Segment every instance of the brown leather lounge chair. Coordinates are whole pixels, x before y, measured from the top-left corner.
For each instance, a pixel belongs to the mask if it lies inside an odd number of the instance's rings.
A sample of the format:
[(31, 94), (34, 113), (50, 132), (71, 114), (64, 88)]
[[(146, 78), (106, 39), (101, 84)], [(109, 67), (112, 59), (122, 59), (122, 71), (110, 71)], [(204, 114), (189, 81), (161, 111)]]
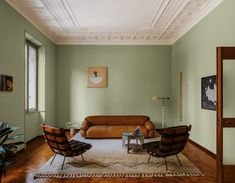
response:
[(83, 155), (82, 154), (91, 148), (93, 146), (90, 144), (74, 140), (68, 141), (67, 136), (66, 138), (65, 132), (63, 128), (57, 128), (45, 125), (41, 125), (43, 130), (46, 143), (48, 144), (51, 149), (55, 154), (50, 164), (51, 165), (55, 158), (57, 154), (64, 156), (64, 157), (61, 169), (62, 171), (66, 157), (72, 157), (81, 155), (83, 161), (84, 161)]
[(166, 170), (168, 170), (167, 161), (166, 162), (166, 157), (174, 155), (176, 155), (178, 161), (181, 167), (182, 165), (177, 155), (184, 149), (187, 143), (189, 136), (189, 132), (191, 129), (191, 125), (188, 126), (184, 125), (185, 126), (180, 126), (172, 127), (164, 129), (163, 133), (162, 134), (161, 141), (156, 141), (143, 144), (143, 149), (145, 149), (148, 151), (146, 152), (150, 154), (148, 161), (148, 163), (151, 157), (152, 156), (160, 158), (164, 158), (166, 167)]

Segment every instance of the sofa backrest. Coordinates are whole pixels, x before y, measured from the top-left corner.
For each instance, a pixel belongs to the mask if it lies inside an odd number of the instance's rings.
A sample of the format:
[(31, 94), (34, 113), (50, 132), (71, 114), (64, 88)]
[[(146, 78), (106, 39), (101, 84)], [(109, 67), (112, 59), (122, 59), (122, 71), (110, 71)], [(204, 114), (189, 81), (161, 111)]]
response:
[(108, 125), (108, 116), (88, 116), (84, 119), (87, 120), (90, 124), (91, 126), (98, 125)]
[(89, 116), (85, 118), (91, 125), (109, 125), (107, 126), (114, 125), (116, 126), (121, 125), (129, 125), (127, 126), (136, 125), (144, 125), (145, 122), (150, 119), (148, 116), (140, 115), (132, 115), (134, 116), (128, 115), (124, 116), (120, 115), (114, 115), (110, 116)]

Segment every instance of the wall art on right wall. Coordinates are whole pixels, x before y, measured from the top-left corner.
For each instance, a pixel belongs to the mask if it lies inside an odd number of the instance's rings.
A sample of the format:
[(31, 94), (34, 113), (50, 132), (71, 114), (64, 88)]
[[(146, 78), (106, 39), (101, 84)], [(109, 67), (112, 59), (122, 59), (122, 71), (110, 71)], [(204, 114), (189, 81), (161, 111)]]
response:
[(216, 110), (216, 75), (212, 75), (214, 76), (210, 76), (201, 78), (201, 108), (211, 110)]

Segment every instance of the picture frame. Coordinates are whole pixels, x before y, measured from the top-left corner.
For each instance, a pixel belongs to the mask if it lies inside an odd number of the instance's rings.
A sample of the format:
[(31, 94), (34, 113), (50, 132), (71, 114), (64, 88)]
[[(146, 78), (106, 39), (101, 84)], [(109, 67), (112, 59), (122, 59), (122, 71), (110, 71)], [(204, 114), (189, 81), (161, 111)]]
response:
[(209, 76), (201, 78), (201, 108), (204, 109), (213, 110), (215, 111), (217, 106), (216, 95), (216, 75), (211, 75), (213, 76)]
[(4, 75), (0, 75), (0, 91), (12, 92), (13, 90), (13, 78), (12, 76)]
[(87, 87), (90, 88), (106, 88), (107, 86), (107, 67), (87, 67)]

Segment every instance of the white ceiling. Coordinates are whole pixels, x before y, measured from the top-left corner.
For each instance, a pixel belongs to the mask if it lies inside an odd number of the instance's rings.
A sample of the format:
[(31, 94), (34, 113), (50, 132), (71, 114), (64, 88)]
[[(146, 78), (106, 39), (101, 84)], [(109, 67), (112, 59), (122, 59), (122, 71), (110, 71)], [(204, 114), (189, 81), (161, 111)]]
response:
[(119, 44), (124, 45), (128, 44), (135, 45), (157, 45), (172, 44), (203, 18), (219, 4), (223, 0), (4, 0), (7, 2), (39, 29), (43, 33), (56, 44)]

